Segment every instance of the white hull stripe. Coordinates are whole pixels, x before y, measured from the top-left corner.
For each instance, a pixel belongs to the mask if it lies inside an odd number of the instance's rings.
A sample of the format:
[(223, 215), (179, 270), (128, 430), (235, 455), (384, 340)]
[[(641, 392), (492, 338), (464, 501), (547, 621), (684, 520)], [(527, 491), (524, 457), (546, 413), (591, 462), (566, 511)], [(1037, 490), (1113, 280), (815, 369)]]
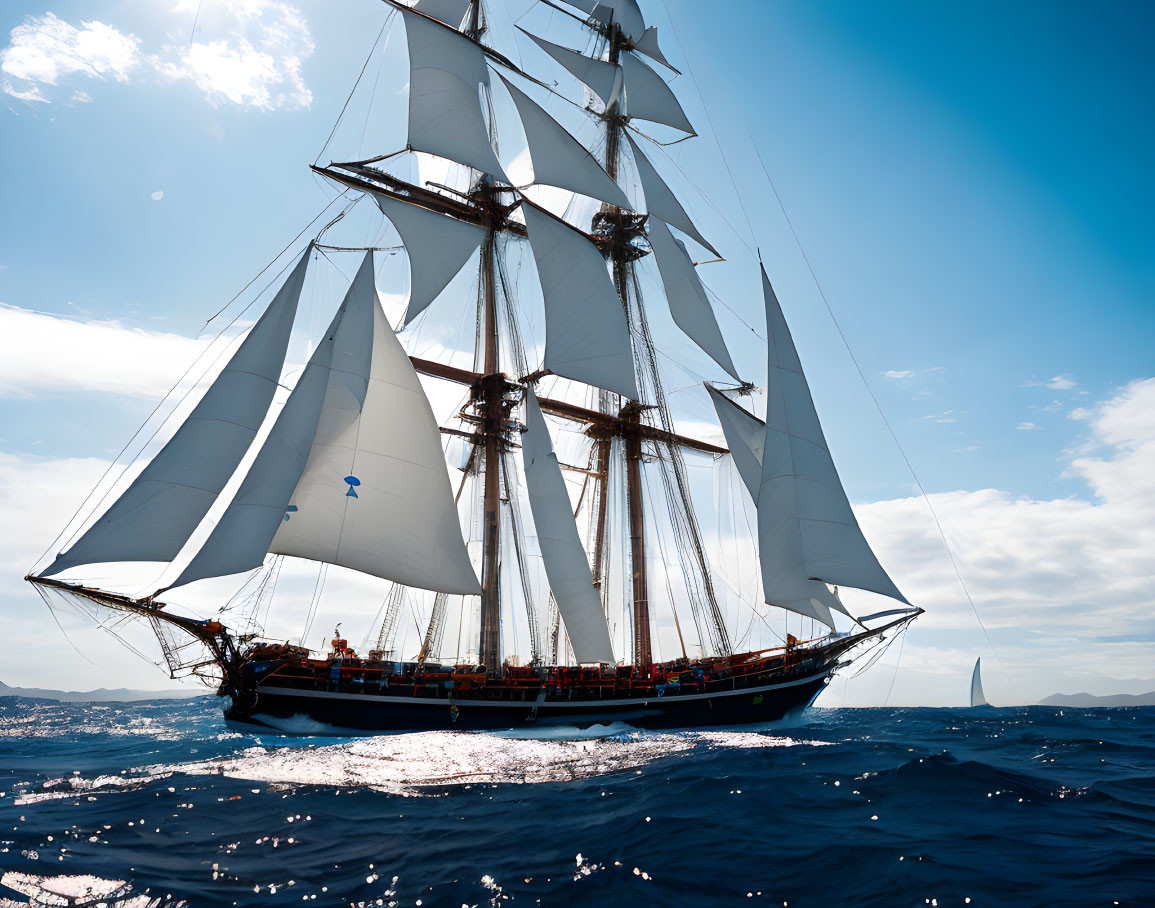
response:
[[(802, 685), (825, 677), (831, 673), (831, 668), (821, 673), (804, 678), (776, 684), (707, 693), (648, 698), (557, 701), (494, 701), (466, 698), (453, 701), (471, 707), (511, 709), (604, 709), (630, 706), (639, 707), (664, 705), (668, 703), (721, 698), (760, 693)], [(266, 695), (338, 700), (348, 700), (416, 706), (438, 706), (451, 698), (429, 698), (409, 696), (404, 697), (324, 691), (316, 691), (258, 685), (259, 695)]]

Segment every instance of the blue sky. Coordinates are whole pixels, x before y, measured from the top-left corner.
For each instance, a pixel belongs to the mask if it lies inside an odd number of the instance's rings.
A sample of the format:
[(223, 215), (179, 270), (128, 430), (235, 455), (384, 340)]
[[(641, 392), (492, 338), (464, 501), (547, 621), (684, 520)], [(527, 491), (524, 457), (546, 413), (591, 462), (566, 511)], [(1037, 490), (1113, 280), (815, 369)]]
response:
[[(976, 574), (1016, 687), (1042, 695), (1065, 687), (1080, 641), (1099, 636), (1113, 671), (1075, 670), (1084, 688), (1121, 689), (1149, 680), (1151, 572), (1139, 566), (1099, 627), (1072, 616), (1062, 640), (1030, 641), (1047, 622), (1046, 602), (1081, 617), (1099, 610), (1060, 572), (1020, 573), (1052, 556), (1022, 549), (1021, 533), (1091, 534), (1101, 518), (1134, 523), (1135, 540), (1152, 531), (1141, 489), (1130, 499), (1083, 462), (1100, 461), (1127, 477), (1144, 473), (1149, 442), (1144, 380), (1155, 376), (1155, 176), (1151, 171), (1155, 66), (1144, 44), (1155, 14), (1149, 4), (836, 2), (734, 2), (706, 17), (692, 0), (641, 3), (668, 56), (685, 74), (672, 81), (701, 137), (654, 154), (668, 176), (682, 168), (725, 215), (721, 217), (684, 181), (672, 180), (702, 228), (730, 261), (700, 271), (733, 310), (719, 313), (740, 370), (762, 381), (762, 322), (752, 249), (759, 246), (788, 315), (848, 491), (882, 521), (912, 494), (911, 478), (838, 335), (752, 149), (757, 146), (854, 355), (926, 489), (942, 498), (943, 524), (957, 535), (963, 575)], [(189, 338), (333, 197), (309, 171), (384, 20), (384, 5), (367, 0), (332, 5), (304, 0), (205, 0), (195, 33), (196, 3), (103, 2), (32, 4), (20, 0), (0, 11), (0, 54), (19, 43), (13, 29), (44, 28), (48, 13), (75, 30), (94, 22), (121, 35), (100, 74), (62, 62), (53, 73), (8, 56), (0, 63), (0, 156), (5, 214), (0, 245), (0, 303)], [(44, 381), (5, 376), (0, 384), (0, 452), (18, 465), (113, 456), (156, 403), (149, 381), (130, 394), (98, 390), (103, 362), (52, 368), (51, 321), (0, 343), (43, 346)], [(931, 682), (946, 700), (955, 666), (989, 653), (930, 534), (925, 562), (908, 567), (950, 619), (925, 619), (908, 646), (910, 697)], [(364, 119), (338, 133), (333, 152), (391, 151), (371, 144), (396, 135), (396, 122)], [(27, 632), (50, 621), (14, 577), (0, 583), (0, 606)], [(243, 53), (246, 40), (272, 61), (243, 72), (189, 53), (194, 46)], [(404, 105), (388, 65), (372, 88), (379, 117), (403, 118)], [(1013, 567), (989, 575), (978, 537), (997, 541)], [(495, 19), (508, 22), (530, 7), (528, 0), (491, 3)], [(1113, 573), (1101, 564), (1079, 581), (1094, 591)], [(708, 419), (702, 400), (686, 399), (686, 419)], [(1011, 684), (991, 678), (987, 694), (1013, 699)], [(876, 687), (861, 685), (846, 702), (877, 700)], [(1046, 600), (1032, 613), (1014, 606), (1033, 594)], [(1039, 518), (1027, 528), (1013, 522), (1036, 504)], [(912, 556), (897, 537), (891, 566)], [(541, 59), (513, 41), (526, 64)], [(29, 661), (27, 679), (48, 684)], [(894, 667), (875, 674), (884, 691)], [(1091, 509), (1073, 515), (1066, 499)], [(1073, 557), (1090, 558), (1092, 540)]]

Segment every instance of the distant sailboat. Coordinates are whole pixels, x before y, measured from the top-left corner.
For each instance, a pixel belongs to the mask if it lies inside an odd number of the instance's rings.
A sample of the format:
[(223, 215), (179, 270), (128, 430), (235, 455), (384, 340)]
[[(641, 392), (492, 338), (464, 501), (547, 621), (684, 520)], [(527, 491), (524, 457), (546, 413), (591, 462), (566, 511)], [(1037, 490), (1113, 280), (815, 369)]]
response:
[(971, 707), (988, 706), (989, 704), (983, 692), (981, 677), (981, 658), (977, 659), (974, 667), (971, 681), (970, 704)]

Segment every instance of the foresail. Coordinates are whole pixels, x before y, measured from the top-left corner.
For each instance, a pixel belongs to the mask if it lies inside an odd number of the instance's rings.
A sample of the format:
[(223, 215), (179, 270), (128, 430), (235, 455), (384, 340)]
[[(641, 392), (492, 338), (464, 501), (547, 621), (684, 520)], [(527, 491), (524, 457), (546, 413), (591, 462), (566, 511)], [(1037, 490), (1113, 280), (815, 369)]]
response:
[(617, 65), (588, 57), (576, 51), (554, 44), (520, 29), (544, 51), (592, 91), (609, 110), (618, 102), (622, 84), (622, 71)]
[[(376, 297), (371, 260), (368, 256), (350, 291), (349, 310), (369, 314), (358, 318), (358, 327), (372, 342), (369, 356), (340, 365), (335, 363), (309, 457), (269, 551), (339, 565), (416, 588), (455, 594), (478, 594), (480, 587), (463, 539), (441, 447), (439, 428), (413, 366), (388, 323)], [(363, 405), (357, 407), (357, 397), (363, 392)]]
[(403, 10), (410, 62), (409, 107), (409, 146), (414, 150), (426, 152), (467, 165), (508, 183), (490, 141), (488, 126), (482, 113), (479, 86), (488, 85), (488, 72), (482, 50), (473, 42), (451, 29), (408, 10)]
[(374, 192), (374, 198), (382, 212), (394, 226), (403, 241), (410, 265), (410, 295), (404, 320), (407, 327), (441, 292), (479, 248), (485, 234), (485, 228)]
[(60, 554), (43, 575), (51, 575), (81, 564), (138, 561), (170, 561), (176, 557), (216, 499), (250, 447), (272, 401), (279, 380), (312, 247), (311, 243), (299, 258), (288, 279), (238, 349), (178, 430), (114, 504), (65, 552)]
[(767, 317), (768, 359), (766, 433), (758, 501), (759, 550), (767, 599), (792, 595), (799, 585), (811, 580), (872, 591), (907, 602), (879, 563), (859, 527), (830, 454), (792, 338), (771, 284), (763, 270), (762, 275)]
[(525, 394), (527, 431), (522, 434), (522, 455), (532, 515), (548, 580), (575, 656), (579, 663), (615, 663), (606, 619), (574, 518), (570, 498), (552, 445), (547, 426), (533, 391), (528, 388)]
[(696, 344), (736, 381), (741, 381), (728, 351), (712, 307), (684, 245), (676, 240), (662, 221), (653, 219), (646, 227), (674, 321)]
[(983, 691), (981, 679), (981, 658), (976, 660), (972, 675), (970, 699), (970, 706), (975, 707), (989, 705)]
[(606, 263), (598, 249), (578, 231), (527, 202), (522, 205), (530, 243), (543, 293), (546, 318), (545, 368), (556, 374), (621, 394), (633, 400), (639, 400), (628, 329), (622, 305), (609, 276)]
[(645, 198), (646, 208), (650, 214), (686, 233), (716, 256), (721, 257), (717, 250), (704, 239), (691, 220), (682, 205), (627, 132), (624, 132), (631, 149)]
[(627, 197), (590, 153), (554, 119), (524, 93), (503, 77), (499, 76), (513, 99), (526, 136), (534, 173), (534, 182), (566, 189), (627, 209), (632, 208)]
[(621, 55), (621, 62), (625, 92), (625, 114), (633, 119), (642, 119), (667, 125), (691, 134), (696, 134), (694, 129), (673, 92), (662, 78), (633, 53), (627, 51)]
[(641, 37), (636, 40), (635, 50), (650, 57), (677, 73), (677, 69), (673, 67), (660, 49), (657, 37), (657, 28), (649, 27), (644, 32)]
[[(713, 387), (706, 385), (717, 414), (733, 461), (754, 503), (758, 505), (766, 431), (765, 424)], [(844, 605), (825, 583), (813, 579), (787, 583), (784, 578), (777, 578), (769, 588), (763, 575), (765, 598), (768, 603), (814, 618), (829, 626), (834, 627), (831, 609), (849, 615)]]

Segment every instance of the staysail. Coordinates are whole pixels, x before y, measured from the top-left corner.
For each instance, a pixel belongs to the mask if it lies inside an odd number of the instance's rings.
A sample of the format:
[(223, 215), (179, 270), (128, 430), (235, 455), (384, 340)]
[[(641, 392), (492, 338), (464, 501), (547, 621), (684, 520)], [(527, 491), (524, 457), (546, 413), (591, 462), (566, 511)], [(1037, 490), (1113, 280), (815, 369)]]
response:
[(342, 566), (418, 588), (465, 595), (481, 591), (461, 534), (440, 444), (440, 433), (415, 371), (388, 323), (376, 297), (372, 253), (367, 253), (329, 333), (331, 352), (319, 348), (277, 421), (237, 495), (205, 545), (173, 585), (259, 566), (266, 552), (297, 556)]
[(762, 276), (767, 318), (768, 358), (766, 431), (758, 498), (759, 549), (766, 597), (771, 603), (796, 598), (805, 584), (814, 581), (872, 591), (909, 604), (878, 561), (857, 522), (832, 459), (792, 337), (772, 287), (763, 268)]
[(980, 672), (981, 658), (977, 658), (972, 675), (970, 697), (970, 706), (975, 707), (989, 705), (983, 691)]
[(248, 450), (266, 414), (278, 384), (312, 246), (308, 245), (274, 299), (176, 433), (108, 510), (66, 551), (60, 554), (42, 574), (48, 576), (81, 564), (138, 561), (172, 561), (203, 519)]
[(622, 84), (622, 69), (617, 65), (588, 57), (576, 51), (552, 43), (520, 29), (544, 51), (576, 78), (588, 87), (602, 102), (608, 110), (618, 102)]
[(571, 503), (545, 420), (533, 391), (527, 388), (525, 396), (527, 429), (522, 436), (522, 454), (531, 509), (547, 577), (575, 656), (579, 663), (615, 663), (606, 620), (597, 589), (594, 585), (589, 563), (575, 524)]
[(627, 132), (626, 137), (631, 149), (644, 196), (647, 210), (651, 215), (684, 232), (720, 259), (720, 254), (704, 238), (690, 219), (684, 208), (666, 183)]

